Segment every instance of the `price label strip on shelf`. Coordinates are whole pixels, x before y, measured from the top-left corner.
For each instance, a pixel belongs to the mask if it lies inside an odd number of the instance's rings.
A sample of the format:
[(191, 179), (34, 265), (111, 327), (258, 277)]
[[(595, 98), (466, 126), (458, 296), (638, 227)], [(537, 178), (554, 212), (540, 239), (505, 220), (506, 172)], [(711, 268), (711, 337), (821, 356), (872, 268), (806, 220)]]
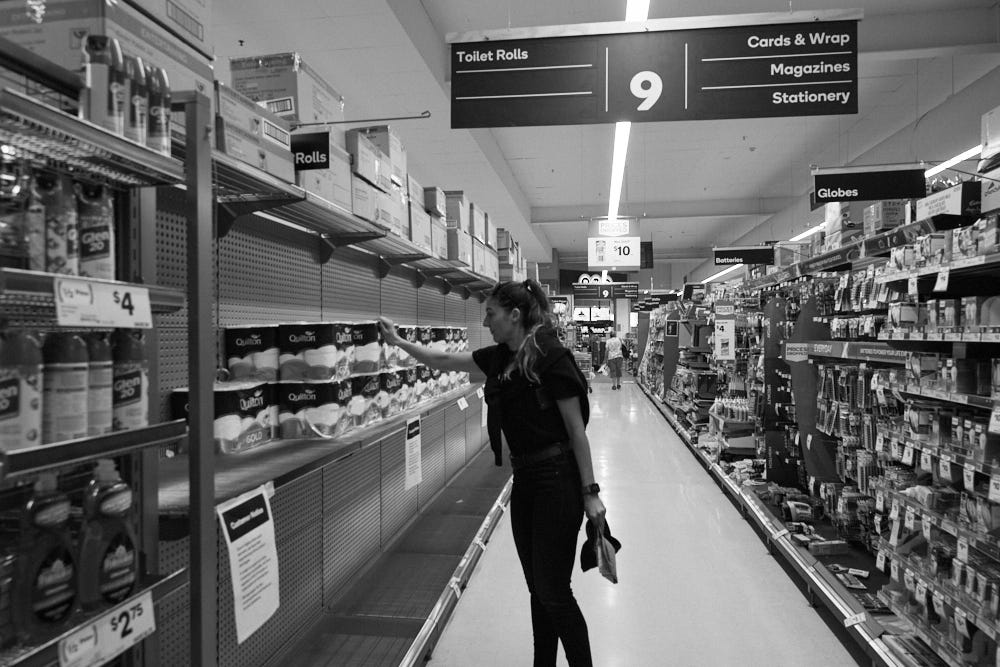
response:
[(57, 321), (60, 326), (123, 328), (152, 328), (152, 315), (148, 288), (140, 286), (112, 283), (73, 278), (55, 278), (54, 283), (54, 293)]
[(114, 609), (61, 640), (58, 647), (59, 667), (94, 667), (102, 665), (131, 648), (156, 631), (156, 626), (152, 596), (148, 591), (141, 596)]
[(468, 402), (465, 397), (458, 398), (457, 404), (460, 410), (465, 411), (469, 406)]
[(865, 622), (867, 621), (867, 612), (862, 612), (846, 618), (845, 617), (844, 624), (845, 628), (850, 628)]

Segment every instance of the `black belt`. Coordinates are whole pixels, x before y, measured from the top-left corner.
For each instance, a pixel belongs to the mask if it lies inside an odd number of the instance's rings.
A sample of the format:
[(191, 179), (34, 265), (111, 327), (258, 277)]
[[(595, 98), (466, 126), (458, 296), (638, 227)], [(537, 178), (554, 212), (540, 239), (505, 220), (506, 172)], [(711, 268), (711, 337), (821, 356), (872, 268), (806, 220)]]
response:
[(572, 452), (571, 445), (567, 442), (558, 442), (544, 448), (520, 455), (510, 455), (512, 469), (517, 470), (538, 463), (568, 452)]

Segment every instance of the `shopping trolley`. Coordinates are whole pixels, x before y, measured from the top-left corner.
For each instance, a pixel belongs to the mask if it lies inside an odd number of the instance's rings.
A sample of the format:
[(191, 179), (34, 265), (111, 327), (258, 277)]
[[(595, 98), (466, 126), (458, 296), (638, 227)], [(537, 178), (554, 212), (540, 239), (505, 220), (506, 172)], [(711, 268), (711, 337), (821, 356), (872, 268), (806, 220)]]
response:
[(586, 352), (574, 351), (574, 359), (587, 381), (587, 388), (589, 393), (592, 393), (591, 381), (594, 377), (592, 361), (592, 356), (590, 352)]

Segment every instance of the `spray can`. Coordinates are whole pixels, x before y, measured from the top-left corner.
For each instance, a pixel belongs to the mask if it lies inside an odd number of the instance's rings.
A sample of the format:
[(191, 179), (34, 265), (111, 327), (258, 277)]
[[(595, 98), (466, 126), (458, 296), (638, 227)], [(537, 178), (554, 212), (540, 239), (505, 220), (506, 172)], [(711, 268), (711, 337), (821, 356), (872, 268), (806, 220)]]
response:
[(76, 189), (79, 235), (79, 275), (89, 277), (110, 280), (115, 280), (115, 232), (114, 199), (110, 190), (106, 186), (83, 183), (76, 183)]
[(36, 176), (36, 188), (45, 211), (46, 265), (45, 271), (69, 275), (79, 275), (78, 219), (76, 198), (72, 180), (68, 177), (46, 172), (39, 172)]
[(148, 393), (149, 383), (148, 374), (149, 368), (144, 334), (141, 329), (117, 329), (112, 336), (113, 376), (113, 431), (128, 430), (148, 426)]
[(126, 103), (125, 137), (145, 146), (148, 139), (148, 132), (149, 100), (147, 68), (141, 58), (134, 56), (125, 56), (124, 61), (128, 91)]
[(148, 93), (148, 110), (149, 114), (147, 147), (166, 155), (170, 155), (171, 144), (170, 137), (171, 93), (169, 82), (166, 71), (161, 67), (149, 66), (147, 71)]
[(124, 135), (125, 115), (126, 82), (124, 58), (119, 44), (116, 38), (100, 35), (88, 35), (84, 46), (85, 66), (85, 89), (81, 106), (81, 111), (86, 119), (118, 135)]
[(43, 349), (44, 371), (42, 425), (42, 439), (44, 444), (86, 437), (88, 433), (88, 402), (89, 370), (87, 345), (79, 335), (66, 332), (58, 332), (46, 335)]
[(86, 336), (88, 355), (88, 434), (92, 436), (106, 434), (112, 432), (113, 400), (113, 364), (111, 348), (107, 332), (93, 332)]
[(42, 374), (43, 360), (41, 346), (37, 338), (26, 332), (10, 330), (3, 334), (0, 344), (0, 450), (7, 451), (38, 446), (42, 441)]

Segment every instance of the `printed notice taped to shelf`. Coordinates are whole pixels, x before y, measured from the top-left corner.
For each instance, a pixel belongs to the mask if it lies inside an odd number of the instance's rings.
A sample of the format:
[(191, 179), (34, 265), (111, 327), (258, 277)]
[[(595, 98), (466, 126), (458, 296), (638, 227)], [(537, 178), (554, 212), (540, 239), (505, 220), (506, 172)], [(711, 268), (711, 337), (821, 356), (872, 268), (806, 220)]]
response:
[(935, 292), (944, 292), (948, 290), (950, 275), (950, 267), (945, 267), (938, 272), (935, 284), (933, 290)]
[(405, 449), (405, 489), (409, 490), (422, 482), (422, 452), (421, 429), (421, 420), (419, 416), (407, 421)]
[(273, 516), (265, 487), (261, 487), (217, 506), (216, 511), (223, 528), (222, 533), (228, 549), (234, 601), (234, 613), (238, 644), (242, 644), (272, 617), (280, 605), (278, 560), (277, 556)]
[(124, 328), (152, 328), (152, 315), (148, 288), (140, 286), (75, 278), (55, 278), (53, 283), (57, 322), (61, 326)]
[(151, 593), (148, 591), (138, 597), (122, 604), (59, 641), (58, 656), (60, 667), (90, 667), (104, 664), (137, 644), (155, 632), (156, 627), (154, 607)]
[(848, 617), (844, 619), (844, 625), (846, 628), (850, 628), (865, 622), (867, 619), (867, 615), (865, 612), (861, 612), (861, 613)]
[(988, 494), (988, 499), (993, 502), (1000, 502), (1000, 475), (992, 475), (990, 479), (990, 484)]

